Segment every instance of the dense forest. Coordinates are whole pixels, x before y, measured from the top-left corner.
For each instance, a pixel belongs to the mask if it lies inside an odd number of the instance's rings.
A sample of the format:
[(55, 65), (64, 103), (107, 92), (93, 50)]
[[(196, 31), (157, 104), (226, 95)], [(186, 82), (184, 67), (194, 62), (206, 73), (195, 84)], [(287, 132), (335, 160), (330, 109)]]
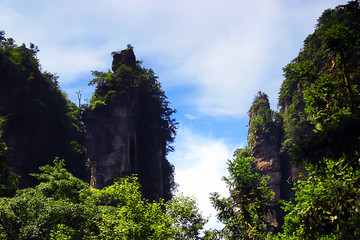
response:
[[(173, 196), (175, 185), (173, 177), (174, 167), (165, 159), (176, 134), (176, 122), (164, 92), (153, 71), (142, 67), (130, 46), (122, 51), (113, 53), (112, 71), (104, 72), (93, 71), (94, 79), (89, 83), (97, 86), (89, 104), (76, 106), (59, 87), (57, 76), (42, 70), (36, 55), (38, 51), (36, 46), (17, 46), (12, 38), (5, 38), (5, 32), (0, 31), (0, 239), (360, 239), (360, 5), (358, 1), (351, 1), (332, 9), (325, 10), (318, 20), (315, 31), (306, 38), (303, 47), (296, 58), (283, 68), (284, 80), (279, 92), (278, 111), (270, 109), (268, 96), (261, 92), (257, 94), (249, 111), (248, 148), (235, 150), (233, 159), (228, 160), (228, 176), (222, 177), (229, 189), (229, 197), (223, 197), (215, 192), (208, 195), (224, 228), (201, 231), (207, 220), (202, 217), (195, 199), (183, 195)], [(109, 170), (104, 163), (109, 164), (114, 173), (108, 180), (104, 176)], [(124, 164), (114, 162), (120, 155)], [(115, 133), (110, 140), (103, 136)], [(99, 146), (99, 151), (90, 147), (95, 144)], [(111, 126), (109, 131), (102, 126)]]

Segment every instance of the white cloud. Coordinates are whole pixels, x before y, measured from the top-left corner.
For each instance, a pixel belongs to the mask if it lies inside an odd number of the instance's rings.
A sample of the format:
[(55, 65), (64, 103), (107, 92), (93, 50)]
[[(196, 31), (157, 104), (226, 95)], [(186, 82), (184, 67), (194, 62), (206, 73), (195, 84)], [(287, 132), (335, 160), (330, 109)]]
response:
[(221, 180), (222, 176), (227, 175), (227, 160), (231, 158), (234, 150), (221, 139), (215, 139), (198, 135), (188, 128), (180, 125), (175, 145), (176, 151), (169, 155), (169, 159), (175, 166), (175, 180), (179, 185), (178, 190), (186, 195), (195, 197), (204, 217), (211, 216), (209, 223), (207, 224), (207, 228), (215, 228), (219, 229), (221, 225), (216, 218), (216, 212), (209, 200), (211, 192), (218, 192), (223, 196), (228, 195), (225, 183)]
[[(52, 48), (47, 51), (42, 51), (40, 48), (39, 56), (42, 60), (41, 62), (42, 68), (50, 72), (55, 73), (59, 76), (59, 80), (64, 84), (69, 84), (76, 81), (80, 76), (84, 75), (88, 75), (90, 71), (99, 69), (106, 71), (106, 66), (104, 66), (103, 55), (101, 52), (92, 51), (88, 49), (87, 50), (81, 47), (75, 48), (67, 48), (65, 47), (61, 49), (56, 49)], [(62, 65), (58, 65), (59, 61), (62, 61)]]
[(195, 120), (199, 119), (199, 117), (191, 115), (192, 114), (185, 114), (185, 117), (190, 120)]

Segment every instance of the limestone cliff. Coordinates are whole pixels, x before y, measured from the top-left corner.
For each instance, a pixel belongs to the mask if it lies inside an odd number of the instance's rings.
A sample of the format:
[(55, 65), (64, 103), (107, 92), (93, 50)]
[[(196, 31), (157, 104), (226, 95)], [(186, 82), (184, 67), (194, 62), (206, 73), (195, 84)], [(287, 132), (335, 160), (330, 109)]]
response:
[(87, 145), (87, 153), (90, 160), (91, 174), (91, 187), (101, 188), (113, 183), (114, 179), (137, 173), (145, 197), (152, 200), (161, 198), (169, 199), (174, 185), (173, 178), (173, 166), (167, 161), (166, 156), (169, 149), (168, 145), (173, 139), (175, 132), (175, 121), (169, 117), (174, 111), (169, 108), (164, 94), (152, 71), (141, 67), (134, 54), (133, 50), (130, 46), (128, 49), (113, 54), (112, 72), (105, 74), (99, 74), (96, 90), (90, 107), (84, 114), (87, 135), (86, 139)]

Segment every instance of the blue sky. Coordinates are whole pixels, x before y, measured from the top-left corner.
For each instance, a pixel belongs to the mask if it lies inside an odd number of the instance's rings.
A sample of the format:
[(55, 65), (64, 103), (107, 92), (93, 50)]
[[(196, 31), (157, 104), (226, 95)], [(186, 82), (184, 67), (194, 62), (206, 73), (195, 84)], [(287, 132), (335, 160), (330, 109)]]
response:
[(86, 85), (92, 79), (91, 70), (106, 71), (111, 68), (111, 52), (122, 50), (130, 43), (133, 47), (138, 60), (142, 60), (144, 67), (153, 69), (162, 84), (172, 108), (177, 109), (176, 119), (180, 123), (177, 137), (174, 144), (175, 152), (169, 154), (168, 158), (176, 167), (176, 180), (179, 185), (179, 191), (197, 198), (199, 207), (205, 216), (212, 216), (207, 227), (220, 228), (220, 224), (216, 222), (215, 213), (209, 202), (209, 193), (216, 191), (226, 195), (226, 188), (220, 177), (227, 174), (226, 163), (235, 149), (246, 145), (248, 117), (247, 112), (257, 92), (262, 91), (269, 95), (272, 107), (276, 110), (278, 92), (283, 80), (282, 68), (297, 56), (307, 35), (313, 32), (317, 19), (324, 10), (348, 2), (343, 0), (255, 0), (251, 1), (237, 0), (134, 0), (130, 1), (116, 0), (97, 1), (93, 0), (0, 0), (0, 30), (6, 31), (6, 36), (14, 38), (17, 44), (25, 43), (28, 47), (31, 41), (41, 49), (38, 55), (42, 69), (58, 75), (61, 87), (73, 101), (77, 101), (75, 91), (81, 89), (83, 93), (83, 100), (90, 99), (93, 88)]

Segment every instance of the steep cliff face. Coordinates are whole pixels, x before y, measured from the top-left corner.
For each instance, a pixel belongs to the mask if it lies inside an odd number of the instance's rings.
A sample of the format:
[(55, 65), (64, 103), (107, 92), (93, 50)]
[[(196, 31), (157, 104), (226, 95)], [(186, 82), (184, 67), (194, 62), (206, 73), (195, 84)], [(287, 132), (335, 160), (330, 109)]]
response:
[(91, 160), (91, 186), (99, 188), (112, 184), (114, 179), (136, 172), (135, 163), (136, 156), (134, 152), (135, 140), (135, 132), (132, 126), (132, 120), (133, 118), (130, 106), (125, 99), (119, 104), (114, 104), (110, 105), (106, 108), (98, 109), (95, 111), (89, 111), (86, 116), (86, 129), (87, 133), (86, 137), (87, 147), (87, 152), (88, 156)]
[(143, 69), (136, 60), (133, 50), (130, 46), (128, 49), (113, 54), (112, 72), (106, 73), (98, 73), (96, 80), (97, 86), (90, 107), (84, 114), (87, 135), (86, 139), (88, 156), (90, 160), (91, 174), (91, 187), (101, 188), (113, 183), (114, 179), (137, 173), (145, 197), (152, 200), (161, 198), (169, 199), (174, 185), (173, 178), (173, 166), (167, 161), (166, 156), (169, 149), (168, 144), (173, 141), (175, 130), (175, 121), (169, 117), (175, 111), (168, 107), (164, 93), (159, 87), (160, 86), (151, 70)]

